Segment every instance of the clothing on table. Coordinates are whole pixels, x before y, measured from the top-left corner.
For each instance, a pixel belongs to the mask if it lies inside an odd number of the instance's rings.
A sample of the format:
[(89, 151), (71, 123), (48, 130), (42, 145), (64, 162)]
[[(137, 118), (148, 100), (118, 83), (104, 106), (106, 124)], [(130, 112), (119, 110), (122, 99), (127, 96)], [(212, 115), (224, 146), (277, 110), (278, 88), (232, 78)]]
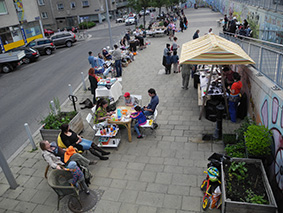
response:
[(99, 118), (106, 117), (107, 115), (107, 113), (106, 109), (105, 109), (102, 107), (98, 107), (98, 108), (95, 113), (95, 118), (94, 122), (95, 124), (105, 121), (105, 119), (103, 120), (98, 120)]

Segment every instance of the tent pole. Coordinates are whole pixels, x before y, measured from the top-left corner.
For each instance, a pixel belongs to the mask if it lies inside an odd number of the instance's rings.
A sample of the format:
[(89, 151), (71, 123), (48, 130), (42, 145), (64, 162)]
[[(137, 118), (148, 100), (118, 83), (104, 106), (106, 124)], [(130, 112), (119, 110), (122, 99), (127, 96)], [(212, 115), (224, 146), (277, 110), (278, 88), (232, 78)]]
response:
[(227, 99), (226, 89), (224, 79), (222, 67), (220, 64), (221, 79), (221, 83), (223, 88), (223, 95), (225, 103), (226, 113), (226, 117), (228, 120), (229, 116), (229, 113)]
[(213, 72), (214, 66), (213, 64), (212, 66), (209, 78), (207, 85), (205, 96), (203, 98), (202, 108), (199, 116), (199, 120), (201, 120), (204, 109), (205, 104), (206, 102), (208, 90), (210, 85)]

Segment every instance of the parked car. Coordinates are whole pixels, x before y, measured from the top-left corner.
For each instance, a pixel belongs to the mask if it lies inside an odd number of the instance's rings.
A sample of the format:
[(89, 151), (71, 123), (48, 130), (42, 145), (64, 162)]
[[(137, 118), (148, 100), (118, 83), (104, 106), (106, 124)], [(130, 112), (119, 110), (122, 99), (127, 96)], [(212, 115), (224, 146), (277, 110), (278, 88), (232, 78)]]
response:
[(131, 25), (135, 24), (135, 18), (133, 17), (128, 17), (125, 21), (126, 27), (127, 25)]
[(116, 23), (120, 23), (125, 22), (125, 21), (128, 17), (128, 15), (124, 15), (124, 16), (116, 19)]
[(44, 29), (44, 34), (45, 36), (49, 36), (55, 33), (54, 32), (54, 31), (50, 29)]
[(53, 42), (55, 46), (66, 45), (67, 47), (71, 47), (77, 40), (76, 41), (76, 36), (75, 34), (71, 32), (63, 31), (64, 32), (59, 32), (55, 33), (50, 37)]
[[(142, 10), (138, 13), (142, 16), (144, 15), (144, 10)], [(148, 11), (147, 9), (145, 12), (145, 15), (149, 15), (150, 13), (149, 9)]]
[(33, 62), (37, 60), (39, 56), (39, 52), (38, 51), (34, 49), (29, 47), (28, 47), (23, 46), (19, 47), (12, 49), (8, 51), (5, 52), (15, 52), (23, 50), (25, 53), (25, 57), (22, 59), (23, 63), (27, 64)]
[(48, 55), (52, 54), (52, 53), (56, 48), (53, 43), (51, 39), (47, 38), (39, 38), (41, 39), (36, 39), (32, 41), (25, 45), (26, 47), (30, 47), (34, 49), (38, 50), (38, 51), (41, 55), (45, 54)]

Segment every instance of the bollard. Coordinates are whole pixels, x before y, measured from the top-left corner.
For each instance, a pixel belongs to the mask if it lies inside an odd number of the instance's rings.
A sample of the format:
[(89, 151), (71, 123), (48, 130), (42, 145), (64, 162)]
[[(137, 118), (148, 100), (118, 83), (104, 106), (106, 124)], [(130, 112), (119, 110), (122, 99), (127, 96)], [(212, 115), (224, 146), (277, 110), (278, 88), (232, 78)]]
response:
[(84, 91), (88, 90), (86, 88), (85, 80), (84, 79), (84, 75), (82, 71), (81, 74), (83, 86)]
[(72, 95), (73, 95), (73, 90), (71, 84), (68, 84), (69, 88), (69, 94)]
[(25, 123), (24, 125), (28, 136), (31, 144), (32, 146), (32, 150), (37, 150), (37, 148), (34, 142), (30, 129), (28, 123)]
[(217, 113), (216, 118), (216, 127), (213, 137), (215, 139), (222, 139), (222, 127), (223, 113), (225, 108), (224, 107), (222, 104), (220, 104), (216, 106)]
[(0, 148), (0, 165), (9, 184), (11, 189), (15, 189), (19, 186), (16, 181), (12, 173), (4, 156)]
[(50, 101), (51, 106), (52, 110), (52, 111), (56, 116), (58, 114), (57, 110), (55, 106), (54, 101)]

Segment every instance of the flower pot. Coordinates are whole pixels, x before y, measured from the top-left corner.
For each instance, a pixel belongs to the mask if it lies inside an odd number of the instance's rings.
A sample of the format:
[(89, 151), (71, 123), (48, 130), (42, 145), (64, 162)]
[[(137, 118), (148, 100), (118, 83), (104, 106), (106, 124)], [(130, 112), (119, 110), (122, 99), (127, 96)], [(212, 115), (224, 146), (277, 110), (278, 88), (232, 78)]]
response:
[[(237, 212), (245, 213), (249, 213), (253, 212), (260, 213), (275, 213), (277, 209), (277, 205), (274, 197), (263, 166), (262, 161), (257, 159), (237, 158), (233, 158), (232, 161), (241, 162), (245, 162), (248, 164), (253, 164), (259, 168), (262, 174), (262, 179), (264, 188), (267, 195), (268, 200), (268, 204), (260, 204), (250, 203), (238, 201), (234, 201), (227, 197), (227, 188), (226, 190), (227, 183), (225, 179), (224, 167), (221, 164), (221, 171), (222, 175), (221, 179), (222, 195), (222, 213), (226, 212), (227, 213), (239, 213)], [(249, 181), (247, 178), (246, 182)]]
[[(61, 130), (51, 129), (44, 129), (44, 124), (43, 126), (40, 130), (41, 135), (43, 140), (48, 140), (49, 142), (56, 141), (57, 141), (58, 134), (62, 131)], [(80, 112), (78, 112), (76, 116), (69, 122), (70, 129), (71, 129), (78, 134), (82, 132), (84, 128), (83, 121)]]

